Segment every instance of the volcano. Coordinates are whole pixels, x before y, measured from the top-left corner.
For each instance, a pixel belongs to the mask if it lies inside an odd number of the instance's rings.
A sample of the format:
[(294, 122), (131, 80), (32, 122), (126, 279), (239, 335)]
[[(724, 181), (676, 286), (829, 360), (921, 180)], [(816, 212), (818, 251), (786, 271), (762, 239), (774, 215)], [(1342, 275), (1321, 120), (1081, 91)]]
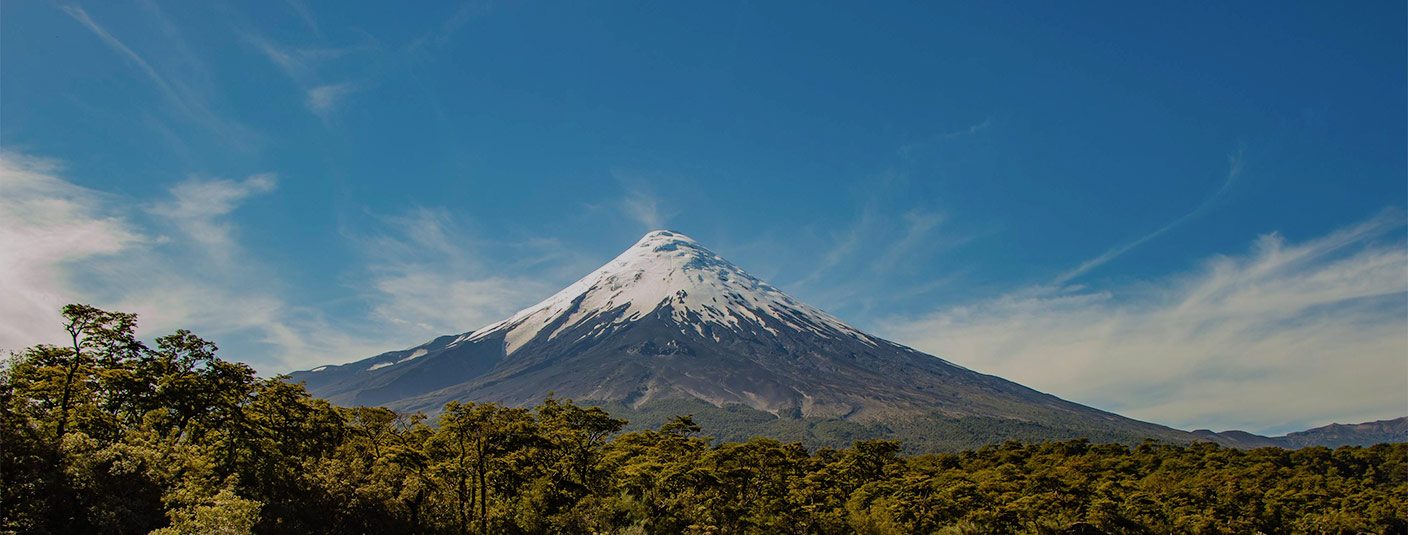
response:
[(868, 334), (831, 315), (793, 298), (677, 232), (653, 231), (600, 268), (548, 298), (508, 318), (467, 333), (439, 337), (423, 344), (343, 365), (324, 366), (292, 374), (291, 380), (304, 382), (311, 393), (341, 405), (378, 405), (404, 411), (438, 412), (449, 401), (495, 402), (512, 406), (533, 405), (551, 394), (630, 413), (659, 407), (725, 410), (762, 427), (747, 430), (766, 434), (769, 420), (799, 422), (788, 427), (808, 440), (817, 425), (841, 424), (843, 438), (944, 433), (964, 436), (939, 443), (971, 445), (1006, 439), (1084, 438), (1133, 441), (1149, 438), (1189, 442), (1193, 435), (1070, 402)]

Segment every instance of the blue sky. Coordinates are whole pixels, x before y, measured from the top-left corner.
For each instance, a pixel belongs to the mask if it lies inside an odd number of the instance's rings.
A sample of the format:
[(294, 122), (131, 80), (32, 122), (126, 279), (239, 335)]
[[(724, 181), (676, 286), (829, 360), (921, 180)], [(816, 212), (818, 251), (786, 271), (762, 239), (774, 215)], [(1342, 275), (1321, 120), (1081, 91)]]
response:
[(735, 3), (427, 3), (413, 10), (356, 2), (6, 2), (0, 12), (0, 292), (0, 348), (58, 340), (57, 307), (75, 301), (139, 312), (150, 335), (184, 326), (218, 342), (224, 355), (272, 373), (349, 360), (481, 326), (545, 297), (599, 265), (654, 227), (677, 229), (795, 296), (876, 334), (1078, 401), (1169, 425), (1275, 431), (1408, 415), (1408, 296), (1405, 9), (1403, 2), (1134, 5), (1114, 2), (901, 4)]

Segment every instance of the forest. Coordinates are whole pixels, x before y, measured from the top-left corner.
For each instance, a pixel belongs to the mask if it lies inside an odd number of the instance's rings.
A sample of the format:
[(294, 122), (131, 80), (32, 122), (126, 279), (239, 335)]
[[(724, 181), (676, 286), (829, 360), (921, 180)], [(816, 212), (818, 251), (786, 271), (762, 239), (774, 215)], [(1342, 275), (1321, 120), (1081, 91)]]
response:
[(71, 344), (33, 346), (6, 357), (0, 387), (0, 532), (19, 534), (517, 534), (834, 534), (939, 533), (943, 534), (1404, 533), (1408, 526), (1408, 443), (1362, 447), (1236, 450), (1210, 444), (1096, 444), (1087, 440), (1029, 443), (1012, 441), (957, 453), (904, 455), (897, 440), (858, 441), (846, 448), (809, 448), (765, 438), (719, 443), (687, 415), (676, 416), (657, 429), (621, 432), (626, 423), (604, 410), (550, 397), (532, 408), (453, 402), (434, 418), (379, 408), (333, 406), (280, 377), (260, 378), (250, 366), (219, 359), (215, 345), (183, 329), (145, 344), (136, 336), (137, 316), (71, 304), (62, 310)]

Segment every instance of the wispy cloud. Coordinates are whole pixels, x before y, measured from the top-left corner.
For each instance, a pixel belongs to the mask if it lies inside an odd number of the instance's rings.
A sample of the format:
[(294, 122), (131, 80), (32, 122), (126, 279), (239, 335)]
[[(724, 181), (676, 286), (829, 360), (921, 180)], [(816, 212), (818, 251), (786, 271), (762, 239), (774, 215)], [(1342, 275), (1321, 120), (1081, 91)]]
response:
[(932, 232), (940, 226), (944, 218), (939, 214), (921, 210), (912, 210), (904, 214), (904, 234), (898, 239), (893, 241), (876, 259), (872, 267), (874, 271), (881, 272), (891, 270), (930, 238)]
[(320, 64), (341, 58), (361, 48), (357, 47), (345, 48), (297, 48), (280, 46), (257, 34), (246, 35), (246, 40), (262, 53), (283, 72), (304, 94), (304, 102), (308, 110), (326, 123), (332, 119), (334, 112), (344, 104), (348, 97), (364, 87), (361, 83), (355, 82), (325, 83), (317, 70)]
[(657, 230), (666, 228), (671, 219), (678, 215), (677, 211), (664, 201), (658, 192), (652, 180), (634, 175), (631, 171), (614, 170), (613, 174), (623, 191), (623, 196), (612, 207), (620, 214), (633, 221), (645, 230)]
[(970, 232), (944, 227), (948, 219), (943, 211), (916, 203), (911, 193), (913, 185), (903, 167), (893, 167), (867, 177), (856, 186), (858, 201), (854, 215), (841, 226), (830, 228), (809, 226), (805, 235), (790, 240), (805, 244), (807, 258), (819, 258), (793, 270), (802, 275), (794, 280), (778, 280), (783, 288), (816, 306), (860, 324), (867, 324), (876, 319), (873, 310), (912, 305), (914, 300), (952, 284), (967, 267), (950, 265), (950, 271), (940, 275), (920, 269), (937, 255), (972, 241), (975, 237)]
[[(790, 286), (809, 289), (824, 287), (825, 296), (813, 294), (814, 298), (838, 304), (864, 302), (861, 313), (877, 302), (876, 296), (883, 293), (893, 296), (894, 272), (908, 270), (936, 252), (971, 242), (974, 236), (965, 232), (934, 232), (946, 222), (944, 211), (934, 206), (915, 203), (914, 184), (911, 180), (912, 158), (923, 152), (952, 145), (956, 138), (975, 136), (993, 127), (993, 117), (986, 117), (980, 121), (959, 129), (937, 134), (900, 146), (896, 151), (898, 157), (889, 165), (859, 180), (855, 187), (859, 205), (856, 213), (843, 227), (813, 231), (824, 252), (816, 263)], [(929, 292), (952, 281), (952, 276), (908, 281), (905, 292), (911, 296)], [(845, 284), (825, 284), (826, 280), (845, 279)]]
[(916, 153), (935, 146), (945, 144), (961, 138), (971, 137), (990, 129), (993, 124), (993, 118), (989, 115), (981, 121), (960, 129), (950, 131), (935, 135), (931, 135), (923, 139), (902, 145), (896, 151), (901, 158), (909, 158)]
[(1052, 283), (1058, 285), (1063, 284), (1079, 277), (1160, 236), (1202, 215), (1224, 197), (1239, 177), (1243, 166), (1243, 152), (1239, 151), (1229, 157), (1229, 167), (1221, 186), (1195, 208), (1154, 231), (1144, 235), (1132, 241), (1110, 249), (1101, 254), (1058, 276)]
[(457, 31), (469, 22), (488, 13), (492, 6), (488, 1), (472, 0), (460, 4), (458, 8), (448, 17), (442, 20), (438, 26), (415, 39), (407, 46), (407, 50), (413, 52), (423, 49), (430, 44), (444, 46)]
[(247, 148), (259, 137), (242, 124), (222, 117), (211, 108), (208, 96), (197, 87), (201, 85), (193, 79), (205, 70), (181, 38), (175, 26), (155, 4), (147, 2), (148, 12), (154, 16), (161, 25), (172, 49), (177, 51), (182, 59), (180, 69), (166, 69), (181, 75), (176, 78), (164, 74), (142, 55), (130, 47), (103, 26), (99, 24), (81, 7), (74, 5), (62, 6), (62, 10), (81, 25), (95, 35), (109, 48), (120, 55), (147, 78), (182, 117), (215, 133), (236, 147)]
[[(367, 287), (372, 290), (366, 298), (372, 305), (374, 319), (404, 332), (424, 337), (468, 331), (503, 318), (552, 294), (558, 288), (539, 277), (525, 275), (544, 264), (569, 264), (577, 268), (573, 252), (552, 240), (526, 239), (516, 242), (480, 239), (457, 223), (455, 218), (443, 210), (419, 208), (403, 215), (376, 217), (378, 232), (363, 234), (348, 230), (343, 233), (362, 253), (369, 272)], [(496, 258), (517, 258), (516, 264), (505, 264)]]
[(308, 90), (306, 104), (310, 110), (324, 120), (329, 120), (331, 113), (358, 87), (354, 83), (338, 83), (318, 86)]
[(182, 73), (190, 77), (199, 78), (203, 86), (208, 81), (207, 70), (205, 64), (190, 47), (185, 39), (179, 24), (174, 20), (153, 0), (139, 0), (138, 2), (142, 7), (156, 22), (161, 29), (161, 32), (166, 39), (167, 48), (173, 51), (179, 59), (178, 63)]
[(966, 135), (973, 135), (986, 130), (991, 127), (992, 121), (992, 117), (985, 117), (983, 121), (971, 125), (965, 130), (950, 132), (944, 136), (948, 138), (954, 138)]
[(286, 3), (311, 31), (316, 35), (322, 36), (315, 16), (312, 10), (304, 0), (285, 0)]
[(1148, 284), (1105, 290), (1053, 286), (1030, 288), (973, 304), (943, 309), (923, 317), (893, 319), (882, 331), (889, 337), (985, 373), (993, 373), (1058, 395), (1138, 418), (1186, 428), (1243, 429), (1276, 433), (1314, 425), (1402, 416), (1408, 401), (1408, 306), (1408, 248), (1402, 240), (1403, 212), (1393, 210), (1365, 222), (1304, 243), (1289, 244), (1277, 234), (1262, 236), (1244, 256), (1211, 258), (1200, 270)]
[(628, 194), (622, 201), (622, 207), (627, 215), (644, 227), (651, 229), (660, 229), (665, 227), (666, 217), (661, 213), (659, 199), (642, 192), (636, 191)]
[(844, 263), (859, 252), (866, 236), (874, 236), (873, 228), (878, 217), (878, 198), (872, 197), (862, 207), (859, 213), (846, 227), (832, 233), (831, 237), (825, 241), (830, 244), (822, 258), (810, 272), (794, 284), (804, 286), (817, 282), (829, 271)]
[(147, 211), (168, 219), (181, 231), (203, 246), (219, 254), (230, 250), (235, 242), (232, 237), (233, 225), (224, 218), (247, 199), (252, 196), (273, 191), (277, 182), (275, 174), (270, 173), (251, 176), (241, 181), (220, 179), (210, 180), (188, 180), (177, 184), (170, 189), (170, 199), (150, 206)]
[(142, 57), (93, 20), (81, 7), (71, 5), (62, 7), (65, 12), (96, 35), (109, 47), (123, 56), (135, 66), (172, 101), (180, 105), (185, 106), (184, 98), (178, 94), (168, 81), (162, 76)]

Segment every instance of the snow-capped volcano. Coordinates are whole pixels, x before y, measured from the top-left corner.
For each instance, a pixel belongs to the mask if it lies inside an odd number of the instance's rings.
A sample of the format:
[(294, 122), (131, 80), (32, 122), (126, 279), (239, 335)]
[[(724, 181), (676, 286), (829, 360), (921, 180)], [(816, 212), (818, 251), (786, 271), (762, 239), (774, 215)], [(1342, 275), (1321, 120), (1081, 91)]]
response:
[(497, 333), (504, 334), (506, 354), (511, 355), (528, 342), (545, 334), (548, 341), (575, 327), (589, 323), (593, 328), (579, 337), (604, 337), (649, 314), (663, 311), (683, 327), (703, 336), (717, 329), (739, 330), (760, 329), (778, 334), (770, 325), (781, 324), (793, 330), (811, 332), (819, 336), (852, 338), (874, 346), (877, 342), (865, 334), (826, 313), (802, 303), (740, 269), (683, 234), (663, 230), (651, 232), (613, 260), (549, 298), (510, 317), (463, 336), (455, 342), (480, 340)]
[[(508, 318), (464, 334), (443, 336), (424, 344), (339, 366), (325, 366), (293, 374), (292, 380), (305, 382), (312, 393), (343, 405), (376, 405), (435, 413), (448, 401), (478, 401), (520, 405), (535, 404), (550, 395), (637, 408), (668, 400), (701, 400), (717, 407), (741, 405), (783, 417), (889, 422), (927, 418), (975, 418), (1072, 429), (1118, 430), (1138, 436), (1171, 436), (1175, 431), (1068, 402), (997, 377), (982, 374), (865, 333), (824, 312), (800, 302), (677, 232), (654, 231), (596, 270), (552, 296)], [(1072, 431), (1064, 436), (1092, 436)]]

